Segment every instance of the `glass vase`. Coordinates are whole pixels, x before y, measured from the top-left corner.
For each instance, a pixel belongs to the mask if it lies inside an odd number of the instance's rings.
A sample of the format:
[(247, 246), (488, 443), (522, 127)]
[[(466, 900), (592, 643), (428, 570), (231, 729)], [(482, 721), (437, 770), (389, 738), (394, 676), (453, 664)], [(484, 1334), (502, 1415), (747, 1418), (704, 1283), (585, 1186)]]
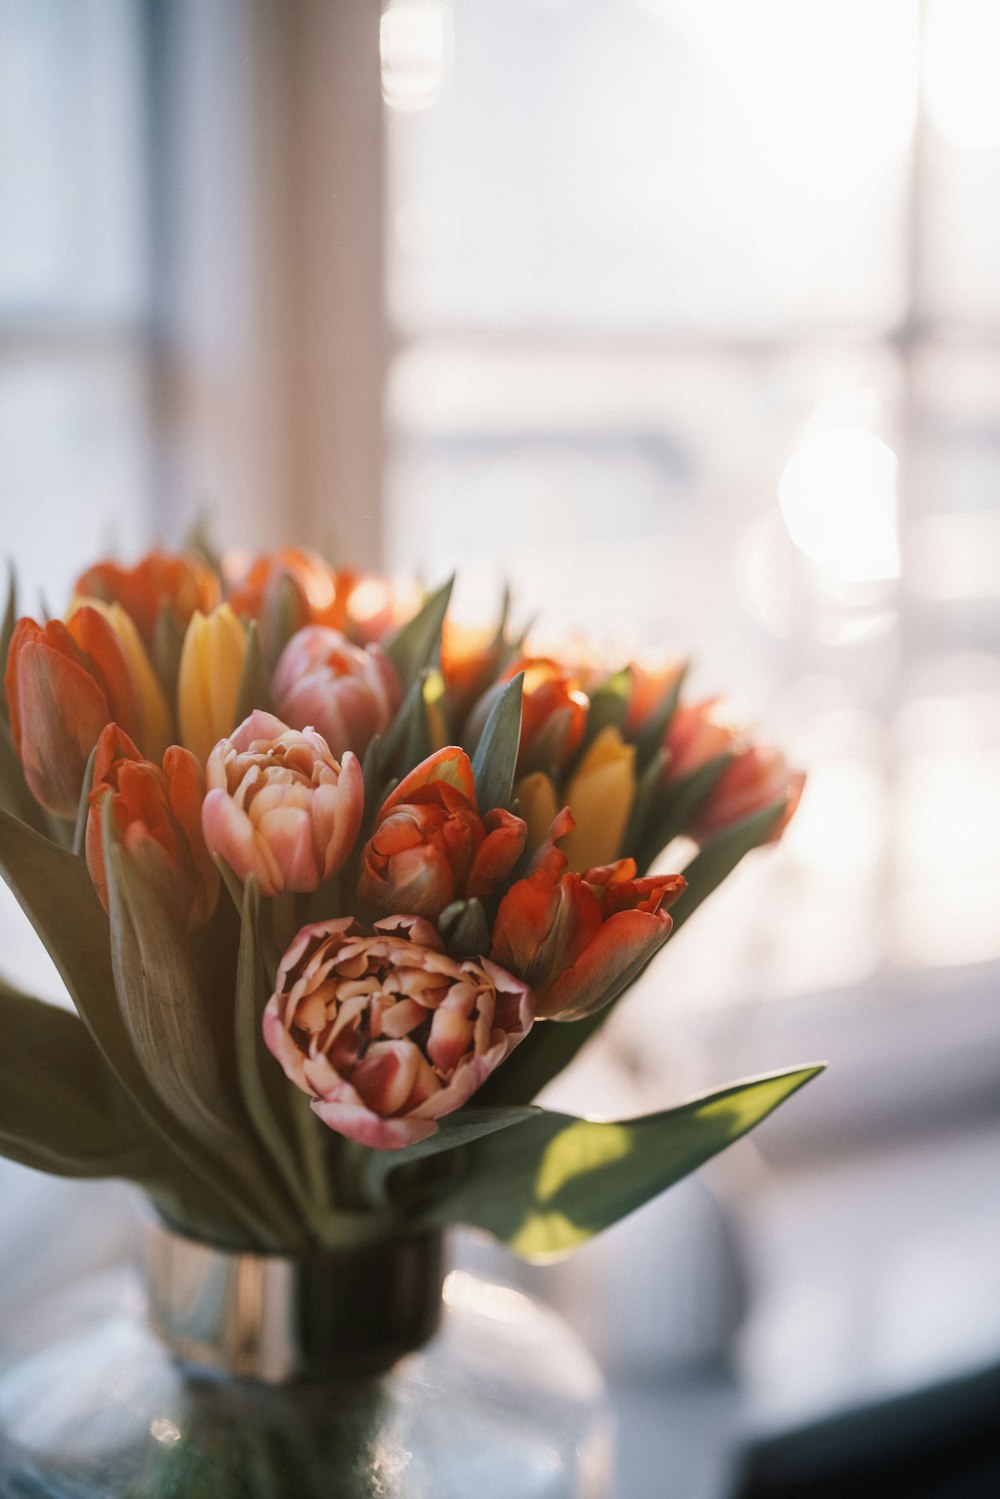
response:
[(446, 1275), (440, 1234), (431, 1233), (306, 1260), (226, 1252), (182, 1237), (157, 1222), (145, 1225), (144, 1282), (125, 1276), (114, 1305), (97, 1319), (79, 1319), (67, 1336), (0, 1377), (0, 1494), (48, 1499), (430, 1499), (601, 1499), (610, 1481), (610, 1429), (600, 1375), (583, 1346), (557, 1315), (519, 1292), (458, 1270)]

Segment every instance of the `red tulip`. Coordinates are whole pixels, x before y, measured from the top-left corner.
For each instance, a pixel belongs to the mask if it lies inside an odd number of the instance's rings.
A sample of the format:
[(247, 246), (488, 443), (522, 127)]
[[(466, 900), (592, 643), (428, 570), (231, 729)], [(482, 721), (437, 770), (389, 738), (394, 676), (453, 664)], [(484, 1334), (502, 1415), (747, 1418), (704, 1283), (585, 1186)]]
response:
[(527, 830), (523, 821), (499, 807), (479, 816), (471, 764), (463, 749), (450, 745), (434, 753), (402, 781), (381, 807), (373, 833), (363, 853), (359, 889), (361, 904), (379, 916), (401, 911), (435, 920), (453, 900), (477, 898), (487, 903), (511, 873), (523, 850)]
[(526, 981), (533, 991), (538, 1018), (576, 1019), (608, 1004), (632, 981), (666, 939), (673, 923), (664, 908), (682, 892), (686, 883), (680, 875), (660, 875), (637, 879), (635, 861), (626, 859), (579, 874), (566, 873), (567, 858), (558, 845), (574, 827), (573, 815), (565, 807), (553, 823), (548, 843), (540, 851), (528, 876), (514, 884), (501, 900), (493, 930), (492, 959)]
[(193, 754), (178, 745), (167, 748), (161, 767), (143, 758), (128, 736), (113, 723), (106, 726), (98, 740), (85, 843), (87, 866), (104, 908), (108, 910), (108, 893), (103, 841), (102, 815), (105, 798), (110, 797), (114, 824), (126, 854), (133, 859), (171, 913), (179, 930), (190, 932), (203, 925), (214, 911), (219, 889), (219, 873), (205, 845), (201, 823), (204, 782), (202, 768)]
[(350, 750), (361, 756), (374, 736), (384, 732), (391, 722), (401, 700), (401, 684), (392, 662), (377, 644), (361, 650), (337, 630), (322, 626), (311, 626), (300, 630), (288, 641), (278, 661), (272, 687), (278, 714), (290, 726), (301, 729), (313, 726), (326, 740), (332, 753), (338, 757)]
[(717, 716), (718, 699), (712, 698), (696, 704), (682, 704), (678, 706), (669, 725), (664, 745), (666, 760), (662, 778), (665, 784), (679, 780), (716, 758), (734, 750), (739, 743), (740, 733), (738, 728)]
[(136, 739), (142, 736), (143, 712), (123, 647), (111, 625), (96, 609), (86, 606), (76, 609), (66, 624), (56, 619), (41, 627), (31, 618), (21, 618), (14, 629), (8, 654), (6, 681), (12, 735), (29, 787), (40, 804), (56, 815), (69, 818), (77, 813), (88, 758), (104, 726), (114, 720)]
[(370, 936), (349, 917), (304, 927), (283, 957), (263, 1020), (264, 1039), (290, 1079), (312, 1098), (313, 1112), (336, 1132), (374, 1148), (401, 1148), (437, 1132), (437, 1120), (461, 1106), (529, 1031), (533, 1019), (529, 988), (485, 958), (458, 961), (448, 956), (436, 928), (418, 918), (396, 916), (378, 923)]
[(785, 808), (767, 841), (774, 842), (779, 839), (797, 809), (805, 782), (805, 773), (791, 768), (783, 752), (774, 747), (751, 744), (735, 754), (699, 808), (689, 830), (693, 838), (703, 840), (759, 812), (785, 798)]

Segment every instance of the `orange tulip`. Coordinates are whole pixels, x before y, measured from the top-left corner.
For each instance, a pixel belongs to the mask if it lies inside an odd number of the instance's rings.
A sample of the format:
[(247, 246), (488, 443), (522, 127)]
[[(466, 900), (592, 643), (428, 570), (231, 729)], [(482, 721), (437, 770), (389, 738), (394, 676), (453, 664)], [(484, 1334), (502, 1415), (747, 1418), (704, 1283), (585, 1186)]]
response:
[(138, 739), (143, 729), (143, 712), (123, 648), (110, 623), (94, 608), (82, 606), (64, 623), (55, 619), (42, 627), (26, 616), (18, 621), (11, 638), (6, 671), (6, 685), (13, 742), (22, 762), (27, 784), (40, 804), (55, 815), (69, 818), (76, 815), (89, 756), (104, 726), (113, 720)]
[(419, 918), (400, 915), (378, 923), (370, 936), (349, 917), (302, 928), (279, 965), (276, 990), (266, 1008), (262, 1027), (266, 1044), (295, 1085), (311, 1096), (314, 1112), (330, 1129), (376, 1149), (398, 1149), (436, 1133), (438, 1120), (461, 1106), (526, 1035), (532, 1024), (531, 996), (526, 986), (485, 958), (459, 960), (449, 957), (435, 928)]
[(610, 1003), (634, 979), (666, 939), (673, 923), (665, 908), (684, 890), (686, 882), (679, 874), (636, 878), (636, 863), (628, 858), (578, 874), (566, 872), (567, 858), (558, 845), (572, 830), (575, 820), (565, 807), (553, 823), (548, 843), (541, 849), (527, 877), (513, 884), (501, 900), (494, 926), (491, 959), (524, 980), (533, 991), (538, 1018), (577, 1019)]
[(449, 697), (458, 713), (466, 711), (493, 681), (500, 661), (501, 644), (495, 628), (472, 629), (458, 624), (451, 617), (446, 617), (443, 626), (440, 653), (440, 668)]
[(207, 615), (220, 601), (220, 582), (209, 566), (194, 553), (170, 554), (154, 549), (129, 569), (110, 561), (99, 562), (80, 575), (75, 586), (75, 594), (97, 598), (108, 604), (119, 603), (133, 619), (147, 647), (153, 643), (158, 616), (162, 605), (167, 603), (180, 627), (185, 627), (196, 609)]
[(629, 663), (629, 692), (623, 729), (626, 737), (634, 738), (642, 729), (650, 715), (657, 709), (677, 682), (684, 670), (684, 663), (677, 661), (648, 667), (638, 662)]
[(348, 570), (337, 570), (312, 548), (285, 548), (247, 562), (231, 557), (225, 563), (230, 577), (228, 599), (237, 615), (255, 619), (264, 627), (277, 610), (281, 592), (292, 615), (292, 627), (285, 636), (309, 624), (323, 625), (341, 631), (364, 644), (381, 637), (395, 621), (395, 611), (392, 590), (384, 580)]
[(805, 773), (791, 768), (783, 752), (776, 748), (751, 743), (737, 753), (726, 767), (698, 810), (689, 830), (696, 839), (702, 840), (775, 804), (785, 797), (785, 807), (767, 842), (779, 840), (797, 808), (805, 782)]
[(502, 680), (509, 681), (519, 672), (524, 671), (521, 735), (517, 771), (520, 776), (537, 769), (546, 770), (563, 767), (576, 751), (583, 737), (590, 700), (581, 689), (579, 679), (554, 660), (540, 657), (520, 659), (504, 673)]
[(220, 875), (205, 845), (200, 823), (205, 781), (198, 760), (187, 750), (175, 745), (165, 751), (162, 767), (141, 758), (137, 747), (113, 722), (104, 728), (98, 741), (85, 842), (88, 869), (106, 911), (109, 903), (103, 841), (102, 813), (105, 797), (110, 797), (114, 824), (126, 854), (132, 858), (171, 914), (179, 930), (190, 932), (205, 924), (216, 906)]
[(435, 920), (453, 900), (477, 898), (488, 903), (509, 875), (523, 851), (526, 833), (524, 821), (499, 807), (479, 816), (471, 764), (463, 749), (449, 745), (429, 757), (402, 781), (381, 807), (373, 833), (363, 852), (358, 892), (363, 905), (379, 916), (401, 911)]

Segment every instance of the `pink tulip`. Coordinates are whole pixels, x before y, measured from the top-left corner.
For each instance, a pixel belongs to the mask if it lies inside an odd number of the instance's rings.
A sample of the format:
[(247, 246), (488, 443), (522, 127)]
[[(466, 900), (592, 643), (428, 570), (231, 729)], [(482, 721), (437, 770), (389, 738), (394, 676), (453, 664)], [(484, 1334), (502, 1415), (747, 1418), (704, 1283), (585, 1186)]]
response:
[(389, 726), (401, 700), (400, 681), (390, 659), (377, 644), (360, 649), (337, 630), (321, 625), (310, 625), (298, 631), (287, 643), (278, 661), (272, 685), (278, 712), (289, 725), (298, 728), (314, 727), (327, 741), (333, 754), (341, 757), (348, 750), (361, 755), (375, 735), (383, 732)]
[(377, 923), (371, 935), (348, 917), (303, 927), (285, 954), (263, 1020), (264, 1040), (291, 1080), (312, 1098), (312, 1109), (325, 1124), (346, 1137), (378, 1149), (399, 1149), (437, 1132), (437, 1120), (461, 1107), (527, 1033), (534, 1017), (529, 987), (484, 957), (459, 961), (448, 956), (436, 928), (419, 917), (395, 916)]
[(273, 716), (256, 709), (230, 737), (218, 741), (206, 765), (207, 794), (202, 809), (202, 824), (208, 851), (223, 858), (241, 881), (254, 874), (264, 894), (273, 896), (285, 891), (311, 892), (340, 869), (350, 853), (359, 829), (363, 810), (363, 774), (357, 758), (348, 752), (338, 764), (323, 737), (310, 728), (300, 733)]
[(682, 704), (676, 709), (668, 729), (664, 747), (667, 759), (662, 778), (664, 783), (672, 783), (699, 769), (710, 761), (735, 749), (739, 742), (739, 729), (718, 716), (718, 699), (713, 698), (694, 704)]

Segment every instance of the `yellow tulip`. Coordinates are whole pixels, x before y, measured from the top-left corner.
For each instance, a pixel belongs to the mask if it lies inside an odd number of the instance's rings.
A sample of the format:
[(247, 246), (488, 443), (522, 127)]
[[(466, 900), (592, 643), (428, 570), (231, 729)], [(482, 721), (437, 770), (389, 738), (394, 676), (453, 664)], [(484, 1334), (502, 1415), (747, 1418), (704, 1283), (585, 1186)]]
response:
[(187, 628), (181, 656), (178, 684), (178, 711), (181, 742), (204, 763), (217, 742), (233, 732), (240, 683), (247, 643), (246, 631), (228, 604), (221, 604), (207, 616), (196, 610)]
[(624, 742), (617, 728), (609, 725), (599, 733), (587, 749), (569, 783), (565, 797), (577, 824), (562, 844), (572, 871), (580, 872), (609, 863), (619, 857), (635, 794), (635, 747)]
[(450, 735), (444, 709), (445, 685), (444, 677), (439, 669), (436, 668), (429, 672), (423, 686), (423, 697), (428, 729), (433, 750), (438, 750), (450, 744)]
[(142, 719), (141, 747), (146, 757), (159, 762), (173, 738), (171, 717), (166, 698), (136, 626), (130, 614), (117, 602), (107, 603), (100, 599), (77, 595), (71, 603), (67, 619), (83, 606), (90, 607), (102, 616), (111, 627), (124, 653), (138, 700)]
[(519, 806), (519, 813), (527, 827), (526, 847), (533, 853), (545, 841), (552, 823), (559, 809), (555, 788), (550, 777), (543, 772), (535, 772), (524, 777), (516, 784), (514, 794)]

